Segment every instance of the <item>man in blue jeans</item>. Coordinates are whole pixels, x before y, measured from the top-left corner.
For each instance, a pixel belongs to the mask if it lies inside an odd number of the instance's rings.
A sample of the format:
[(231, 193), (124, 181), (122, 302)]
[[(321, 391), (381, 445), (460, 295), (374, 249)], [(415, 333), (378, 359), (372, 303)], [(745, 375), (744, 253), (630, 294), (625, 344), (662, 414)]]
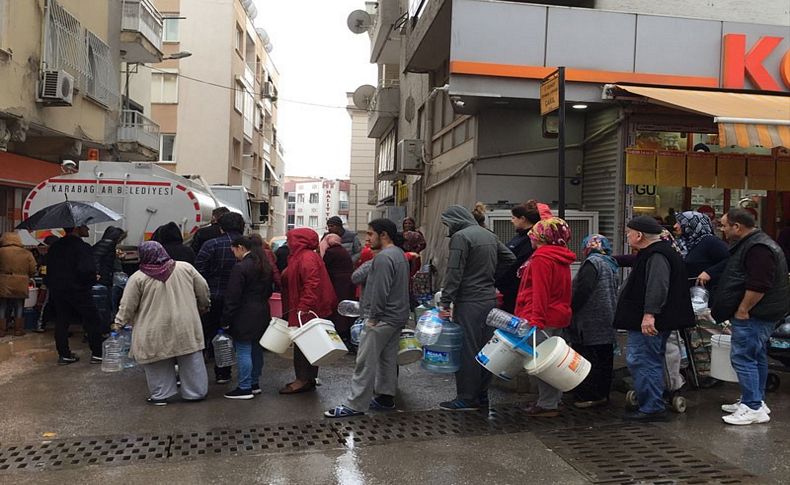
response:
[(659, 239), (663, 228), (653, 217), (639, 216), (628, 222), (627, 240), (630, 246), (639, 251), (631, 273), (619, 298), (615, 318), (615, 328), (628, 330), (626, 362), (633, 379), (639, 405), (638, 411), (626, 414), (625, 419), (644, 422), (666, 420), (667, 416), (663, 396), (665, 388), (664, 364), (667, 339), (671, 331), (694, 326), (694, 319), (684, 265), (680, 255), (669, 242)]
[(790, 285), (788, 281), (788, 267), (783, 251), (767, 234), (756, 228), (756, 222), (751, 213), (739, 208), (730, 210), (721, 220), (723, 232), (732, 243), (728, 259), (713, 301), (712, 315), (718, 321), (731, 320), (731, 360), (741, 388), (741, 397), (736, 403), (723, 405), (722, 410), (730, 414), (722, 418), (727, 424), (746, 425), (769, 422), (770, 410), (764, 401), (767, 376), (767, 344), (771, 333), (790, 308)]

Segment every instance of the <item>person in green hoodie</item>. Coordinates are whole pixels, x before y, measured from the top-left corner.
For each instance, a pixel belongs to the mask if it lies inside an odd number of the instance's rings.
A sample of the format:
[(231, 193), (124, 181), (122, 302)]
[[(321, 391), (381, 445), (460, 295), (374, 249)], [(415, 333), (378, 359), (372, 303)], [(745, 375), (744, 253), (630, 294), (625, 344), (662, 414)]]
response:
[[(452, 317), (462, 328), (464, 334), (460, 368), (456, 375), (456, 399), (440, 403), (440, 409), (454, 411), (475, 410), (488, 405), (488, 389), (492, 375), (475, 361), (476, 354), (492, 336), (494, 329), (485, 324), (486, 316), (496, 305), (495, 277), (510, 267), (516, 259), (513, 253), (490, 231), (480, 226), (468, 209), (458, 205), (451, 205), (441, 216), (441, 222), (449, 228), (449, 254), (440, 304), (443, 318)], [(450, 309), (451, 303), (454, 307), (451, 314)]]

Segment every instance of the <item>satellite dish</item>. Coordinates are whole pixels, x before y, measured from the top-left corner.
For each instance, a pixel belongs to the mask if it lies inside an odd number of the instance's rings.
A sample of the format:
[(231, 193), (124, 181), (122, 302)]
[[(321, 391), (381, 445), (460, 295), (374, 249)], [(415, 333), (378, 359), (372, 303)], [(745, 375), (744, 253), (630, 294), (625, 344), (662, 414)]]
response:
[(241, 0), (241, 4), (246, 11), (253, 2), (253, 0)]
[(270, 37), (266, 30), (262, 27), (257, 27), (256, 31), (264, 44), (269, 44), (270, 42)]
[(374, 95), (376, 90), (374, 86), (370, 85), (363, 85), (358, 87), (353, 94), (352, 99), (355, 106), (360, 109), (367, 110)]
[(267, 53), (271, 53), (273, 49), (273, 44), (270, 42), (265, 44), (264, 48)]
[(355, 10), (349, 14), (347, 21), (347, 25), (349, 29), (352, 32), (356, 34), (360, 34), (368, 31), (372, 24), (371, 16), (365, 10)]
[(257, 9), (256, 4), (252, 3), (247, 10), (247, 13), (250, 19), (250, 20), (254, 20), (257, 16)]

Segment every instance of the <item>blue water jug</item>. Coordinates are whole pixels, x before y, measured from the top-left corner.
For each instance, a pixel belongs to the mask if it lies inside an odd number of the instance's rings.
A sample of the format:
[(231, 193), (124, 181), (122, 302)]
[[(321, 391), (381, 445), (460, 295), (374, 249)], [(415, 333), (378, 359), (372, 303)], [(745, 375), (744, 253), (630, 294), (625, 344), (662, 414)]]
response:
[(463, 336), (463, 332), (461, 326), (449, 321), (444, 321), (442, 329), (438, 339), (434, 344), (423, 346), (423, 358), (421, 364), (422, 368), (429, 371), (439, 373), (454, 373), (458, 371), (460, 367), (460, 361)]

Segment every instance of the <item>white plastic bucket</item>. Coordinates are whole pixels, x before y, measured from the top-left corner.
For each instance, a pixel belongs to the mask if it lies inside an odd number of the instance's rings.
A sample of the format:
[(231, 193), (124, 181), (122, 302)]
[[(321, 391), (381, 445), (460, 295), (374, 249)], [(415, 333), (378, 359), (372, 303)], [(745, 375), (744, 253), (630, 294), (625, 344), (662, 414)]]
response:
[[(337, 333), (333, 324), (331, 321), (319, 318), (314, 318), (291, 333), (294, 342), (299, 348), (305, 356), (311, 365), (318, 366), (324, 365), (329, 363), (348, 352), (348, 350), (340, 337)], [(299, 319), (301, 325), (301, 313)]]
[(267, 329), (261, 338), (259, 342), (261, 346), (275, 353), (280, 354), (284, 353), (288, 348), (292, 341), (291, 336), (291, 332), (286, 321), (279, 318), (273, 317)]
[(397, 361), (398, 365), (407, 365), (415, 362), (421, 359), (423, 355), (423, 352), (421, 347), (415, 336), (415, 332), (410, 329), (402, 329), (399, 341), (399, 349), (397, 357)]
[(524, 368), (526, 361), (533, 357), (524, 349), (518, 346), (523, 339), (500, 330), (496, 330), (493, 337), (489, 341), (476, 355), (476, 361), (494, 375), (506, 381), (512, 380)]
[(562, 338), (555, 336), (547, 339), (537, 346), (535, 357), (527, 361), (524, 367), (528, 373), (564, 392), (570, 391), (579, 385), (587, 376), (591, 369), (591, 363), (580, 354), (571, 348)]
[(31, 308), (35, 307), (38, 299), (38, 295), (39, 289), (35, 287), (30, 287), (28, 295), (24, 302), (24, 308)]
[(738, 377), (731, 363), (731, 335), (715, 335), (711, 336), (711, 362), (710, 375), (716, 379), (728, 382), (738, 382)]

